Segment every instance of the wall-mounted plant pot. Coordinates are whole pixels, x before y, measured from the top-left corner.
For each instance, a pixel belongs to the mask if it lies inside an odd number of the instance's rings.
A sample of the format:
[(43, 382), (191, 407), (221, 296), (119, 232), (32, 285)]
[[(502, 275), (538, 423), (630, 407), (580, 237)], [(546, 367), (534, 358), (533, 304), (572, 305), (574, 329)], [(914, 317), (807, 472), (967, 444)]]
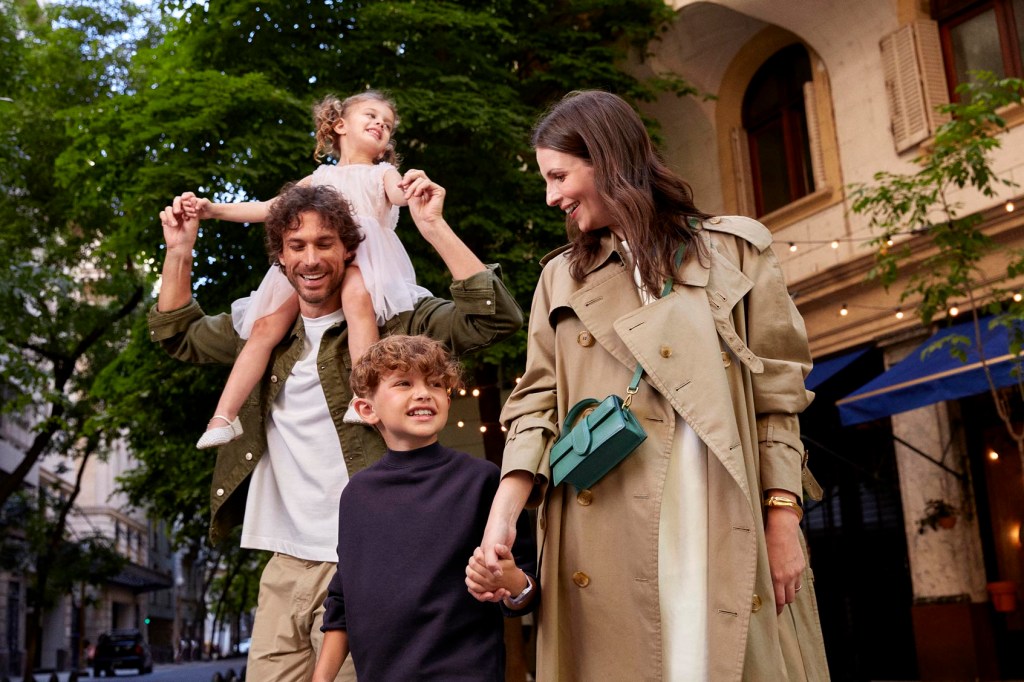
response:
[(996, 611), (1005, 613), (1017, 610), (1017, 603), (1016, 584), (1012, 581), (997, 581), (988, 583), (987, 587), (991, 600)]
[(956, 524), (957, 520), (957, 516), (945, 516), (939, 518), (937, 522), (940, 527), (944, 529), (952, 529)]

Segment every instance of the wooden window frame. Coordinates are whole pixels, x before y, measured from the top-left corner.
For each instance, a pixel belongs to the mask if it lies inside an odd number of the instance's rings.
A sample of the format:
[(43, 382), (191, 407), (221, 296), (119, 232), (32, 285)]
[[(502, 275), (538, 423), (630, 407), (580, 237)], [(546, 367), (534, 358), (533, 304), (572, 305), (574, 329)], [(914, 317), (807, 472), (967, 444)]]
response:
[(1000, 49), (1005, 75), (1011, 77), (1024, 77), (1024, 62), (1021, 57), (1021, 43), (1024, 37), (1017, 35), (1015, 16), (1011, 0), (985, 0), (949, 11), (937, 10), (941, 45), (950, 100), (956, 100), (955, 90), (959, 84), (952, 42), (952, 30), (958, 26), (991, 10), (994, 12), (1000, 43)]

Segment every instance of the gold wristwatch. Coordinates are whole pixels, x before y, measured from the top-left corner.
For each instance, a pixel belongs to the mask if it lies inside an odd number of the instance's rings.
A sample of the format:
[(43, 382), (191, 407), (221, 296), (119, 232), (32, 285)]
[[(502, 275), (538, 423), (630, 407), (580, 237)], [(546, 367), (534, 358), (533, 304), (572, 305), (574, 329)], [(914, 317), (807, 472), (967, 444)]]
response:
[(799, 503), (786, 497), (773, 495), (768, 497), (764, 501), (764, 506), (770, 508), (775, 507), (791, 509), (797, 516), (798, 520), (802, 520), (804, 512)]

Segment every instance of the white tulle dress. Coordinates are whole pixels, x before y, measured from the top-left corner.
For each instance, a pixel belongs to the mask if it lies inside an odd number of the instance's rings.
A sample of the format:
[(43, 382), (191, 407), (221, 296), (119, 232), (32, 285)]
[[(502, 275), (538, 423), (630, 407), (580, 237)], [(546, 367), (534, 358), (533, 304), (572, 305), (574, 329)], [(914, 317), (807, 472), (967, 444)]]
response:
[[(375, 164), (321, 165), (311, 174), (312, 185), (331, 185), (348, 200), (365, 239), (358, 246), (355, 259), (371, 297), (378, 325), (400, 313), (412, 309), (418, 300), (432, 293), (416, 283), (414, 270), (408, 255), (395, 231), (399, 210), (386, 197), (383, 180), (384, 173), (395, 166), (384, 162)], [(295, 291), (278, 266), (272, 266), (258, 288), (248, 297), (237, 300), (232, 304), (232, 318), (235, 329), (242, 338), (249, 338), (254, 321), (279, 308)]]

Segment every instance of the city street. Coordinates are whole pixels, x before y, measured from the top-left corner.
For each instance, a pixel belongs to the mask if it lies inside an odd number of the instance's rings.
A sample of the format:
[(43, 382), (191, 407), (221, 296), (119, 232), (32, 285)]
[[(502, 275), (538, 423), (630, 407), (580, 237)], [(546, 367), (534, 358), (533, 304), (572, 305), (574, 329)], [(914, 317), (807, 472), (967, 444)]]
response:
[[(136, 679), (140, 682), (211, 682), (215, 673), (221, 673), (225, 682), (229, 679), (228, 672), (233, 671), (238, 674), (245, 662), (245, 658), (235, 658), (216, 661), (206, 661), (177, 664), (155, 664), (153, 673), (148, 675), (140, 675), (133, 670), (118, 671), (114, 677), (120, 679)], [(40, 673), (34, 676), (37, 682), (49, 682), (51, 673)], [(57, 675), (60, 682), (66, 682), (70, 674), (66, 672)], [(21, 682), (22, 678), (18, 677), (10, 677), (11, 682)], [(96, 679), (89, 676), (83, 676), (78, 679)]]

